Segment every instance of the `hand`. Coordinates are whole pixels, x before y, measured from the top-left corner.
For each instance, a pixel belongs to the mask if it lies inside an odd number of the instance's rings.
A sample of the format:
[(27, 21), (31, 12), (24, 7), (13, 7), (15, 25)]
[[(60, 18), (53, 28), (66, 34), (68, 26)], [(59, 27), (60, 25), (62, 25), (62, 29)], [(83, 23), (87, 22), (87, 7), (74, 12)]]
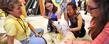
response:
[(70, 28), (67, 30), (72, 31), (72, 29)]
[(72, 42), (74, 43), (72, 44), (91, 44), (91, 42), (87, 41), (82, 41), (76, 40)]
[(34, 35), (37, 37), (41, 37), (41, 35), (37, 33)]
[(44, 18), (49, 19), (49, 17), (45, 16), (44, 17)]
[(73, 32), (75, 31), (71, 28), (67, 29), (72, 32)]
[(68, 39), (63, 42), (66, 44), (73, 44), (73, 40), (69, 39)]

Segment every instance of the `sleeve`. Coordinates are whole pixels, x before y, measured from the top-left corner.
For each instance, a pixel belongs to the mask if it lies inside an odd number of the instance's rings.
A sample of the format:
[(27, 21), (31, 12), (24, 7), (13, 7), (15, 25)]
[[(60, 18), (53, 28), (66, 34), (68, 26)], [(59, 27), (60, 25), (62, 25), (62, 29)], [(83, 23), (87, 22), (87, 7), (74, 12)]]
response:
[(15, 23), (6, 23), (8, 24), (4, 25), (4, 29), (5, 29), (7, 35), (12, 36), (16, 35), (17, 31)]
[[(104, 28), (103, 30), (96, 38), (92, 43), (93, 44), (102, 44), (106, 43), (107, 39), (109, 39), (109, 22)], [(108, 41), (108, 43), (109, 43), (109, 42)]]
[(83, 42), (80, 41), (75, 43), (84, 44), (108, 44), (109, 42), (109, 22), (104, 28), (102, 32), (96, 37), (96, 40), (95, 38), (92, 42), (86, 41), (81, 41)]

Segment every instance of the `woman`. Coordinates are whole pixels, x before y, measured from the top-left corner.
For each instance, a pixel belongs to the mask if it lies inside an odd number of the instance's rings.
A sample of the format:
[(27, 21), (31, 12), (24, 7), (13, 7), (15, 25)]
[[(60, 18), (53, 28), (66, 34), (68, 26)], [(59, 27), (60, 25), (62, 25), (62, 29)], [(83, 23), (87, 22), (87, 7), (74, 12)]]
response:
[(46, 0), (45, 3), (45, 16), (43, 16), (49, 20), (48, 23), (48, 28), (47, 26), (48, 32), (56, 32), (57, 31), (55, 26), (53, 25), (53, 21), (57, 21), (58, 20), (56, 10), (57, 12), (57, 7), (55, 6), (54, 5), (51, 0)]
[(56, 15), (57, 8), (52, 2), (51, 0), (47, 0), (46, 2), (45, 0), (45, 18), (50, 19), (54, 21), (57, 21), (57, 13)]
[(78, 10), (81, 10), (82, 1), (80, 0), (78, 0)]
[(34, 28), (32, 27), (33, 26), (28, 23), (23, 21), (20, 17), (22, 13), (21, 10), (22, 12), (21, 7), (21, 2), (20, 4), (19, 0), (0, 0), (0, 9), (1, 9), (6, 13), (9, 15), (7, 16), (5, 21), (4, 24), (4, 28), (6, 32), (7, 36), (7, 44), (14, 44), (14, 39), (18, 40), (23, 44), (28, 44), (28, 39), (30, 35), (30, 27), (32, 31), (37, 35), (38, 35), (34, 30)]
[[(108, 33), (108, 30), (109, 30), (109, 15), (108, 12), (109, 12), (109, 5), (108, 5), (109, 4), (109, 0), (90, 0), (88, 1), (88, 7), (87, 8), (88, 8), (88, 12), (91, 13), (91, 15), (93, 18), (92, 18), (92, 22), (91, 23), (92, 25), (91, 26), (90, 34), (93, 40), (92, 43), (96, 43), (96, 44), (108, 44), (109, 42), (106, 41), (109, 41), (109, 33)], [(99, 41), (100, 39), (101, 41)], [(105, 5), (105, 6), (104, 6)], [(96, 12), (96, 13), (95, 13)], [(94, 23), (95, 22), (95, 23)], [(103, 36), (103, 37), (102, 36)], [(102, 38), (101, 38), (102, 37)]]
[(69, 25), (69, 31), (71, 31), (74, 35), (76, 37), (83, 37), (84, 36), (86, 32), (84, 26), (85, 25), (81, 15), (75, 11), (77, 10), (77, 9), (75, 4), (73, 3), (68, 3), (67, 6), (67, 13), (65, 14), (65, 18)]
[(84, 40), (82, 41), (73, 41), (72, 40), (73, 44), (109, 44), (109, 7), (108, 3), (109, 5), (109, 0), (88, 0), (88, 6), (87, 4), (88, 11), (91, 15), (93, 17), (92, 22), (93, 23), (90, 23), (94, 25), (91, 25), (91, 29), (90, 33), (91, 32), (90, 34), (93, 40), (93, 41)]

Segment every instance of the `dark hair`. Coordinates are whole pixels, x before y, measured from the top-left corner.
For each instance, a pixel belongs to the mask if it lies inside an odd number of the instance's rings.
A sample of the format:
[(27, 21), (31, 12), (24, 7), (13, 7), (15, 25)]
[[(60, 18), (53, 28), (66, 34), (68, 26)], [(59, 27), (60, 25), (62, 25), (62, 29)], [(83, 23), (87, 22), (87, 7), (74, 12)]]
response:
[[(53, 5), (53, 11), (52, 9), (53, 13), (56, 13), (57, 9), (57, 7), (53, 4), (51, 0), (45, 0), (45, 4), (48, 3), (52, 3)], [(49, 10), (45, 7), (45, 12), (47, 16), (49, 11)]]
[(9, 14), (9, 11), (13, 11), (11, 10), (13, 9), (15, 4), (20, 4), (19, 0), (0, 0), (0, 9), (2, 9), (5, 13)]
[(69, 2), (71, 3), (66, 4), (68, 5), (66, 6), (71, 5), (74, 10), (77, 10), (77, 7), (75, 3)]
[(74, 9), (74, 14), (77, 15), (77, 7), (75, 3), (74, 3), (71, 2), (66, 5), (69, 6), (69, 5), (72, 6), (73, 11)]
[(109, 20), (109, 0), (94, 0), (94, 1), (97, 5), (100, 10), (100, 16), (99, 16), (97, 21), (96, 22), (96, 28), (95, 28), (93, 33), (92, 34), (92, 39), (95, 39), (100, 33), (103, 29), (106, 24)]

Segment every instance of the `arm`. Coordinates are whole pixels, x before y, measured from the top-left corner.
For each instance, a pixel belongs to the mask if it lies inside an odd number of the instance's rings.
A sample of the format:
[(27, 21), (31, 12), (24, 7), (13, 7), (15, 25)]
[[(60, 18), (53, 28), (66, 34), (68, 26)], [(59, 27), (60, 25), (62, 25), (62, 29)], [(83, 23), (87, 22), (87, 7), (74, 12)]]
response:
[[(45, 12), (45, 15), (43, 15), (44, 18), (49, 19), (50, 19), (51, 14), (46, 14)], [(48, 13), (49, 13), (49, 12), (48, 11)]]
[(100, 34), (93, 40), (92, 44), (103, 44), (107, 42), (109, 43), (107, 39), (109, 39), (109, 24), (108, 22)]
[(109, 42), (109, 22), (104, 28), (102, 32), (91, 42), (89, 41), (73, 41), (74, 44), (78, 44), (76, 43), (81, 44), (108, 44)]
[(7, 43), (10, 44), (14, 44), (14, 36), (7, 36)]
[(44, 15), (43, 17), (47, 19), (49, 19), (49, 17)]
[(66, 19), (67, 24), (69, 24), (67, 13), (67, 11), (65, 11), (64, 15), (65, 21)]
[(61, 19), (61, 13), (59, 11), (57, 14), (57, 18), (58, 20)]
[(7, 35), (7, 44), (14, 44), (14, 40), (16, 35), (17, 35), (17, 31), (15, 23), (9, 22), (5, 24), (4, 27), (5, 30)]
[(80, 15), (78, 15), (77, 20), (78, 18), (77, 25), (79, 25), (75, 28), (70, 28), (69, 30), (74, 32), (77, 31), (81, 30), (83, 20), (82, 22), (82, 16)]
[(35, 29), (29, 22), (28, 25), (31, 30), (34, 34), (38, 35), (37, 31), (36, 33), (35, 30)]

